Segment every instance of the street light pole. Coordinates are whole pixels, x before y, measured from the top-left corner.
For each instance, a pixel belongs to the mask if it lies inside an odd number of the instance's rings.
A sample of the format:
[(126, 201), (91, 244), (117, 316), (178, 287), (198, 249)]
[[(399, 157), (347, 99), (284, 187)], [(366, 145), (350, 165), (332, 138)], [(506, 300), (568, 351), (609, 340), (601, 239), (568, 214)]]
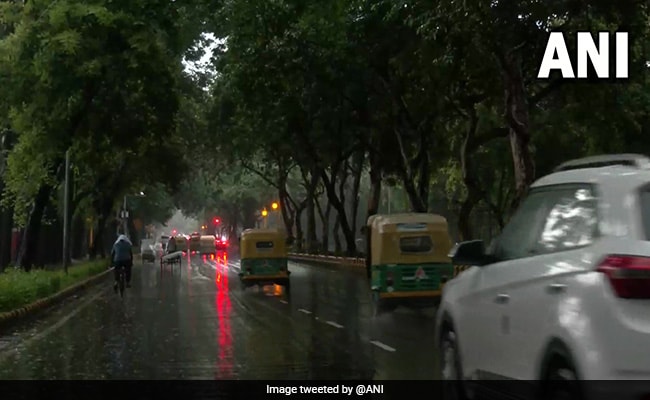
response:
[(63, 237), (63, 268), (66, 275), (68, 271), (68, 264), (69, 242), (68, 238), (69, 234), (69, 211), (70, 183), (70, 150), (67, 150), (65, 156), (65, 172), (64, 195)]
[[(127, 197), (130, 195), (125, 195), (123, 201), (122, 221), (123, 233), (125, 235), (128, 237), (128, 220), (127, 201)], [(139, 192), (140, 193), (133, 196), (140, 197), (146, 197), (145, 193), (141, 191)]]

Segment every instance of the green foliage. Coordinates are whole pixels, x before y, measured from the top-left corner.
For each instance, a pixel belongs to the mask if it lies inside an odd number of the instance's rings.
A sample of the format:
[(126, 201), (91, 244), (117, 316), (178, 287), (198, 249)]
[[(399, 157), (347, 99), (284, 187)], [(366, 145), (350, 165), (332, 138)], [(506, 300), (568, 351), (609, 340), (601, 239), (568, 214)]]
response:
[[(34, 196), (42, 184), (58, 185), (61, 179), (59, 172), (65, 150), (71, 149), (77, 175), (76, 189), (81, 197), (118, 197), (158, 181), (170, 192), (177, 190), (187, 171), (187, 157), (178, 157), (186, 147), (187, 118), (179, 117), (178, 110), (188, 103), (179, 99), (183, 90), (188, 91), (179, 61), (193, 41), (198, 21), (205, 17), (169, 2), (129, 2), (60, 0), (55, 2), (28, 2), (24, 7), (3, 5), (0, 9), (0, 25), (11, 27), (5, 36), (0, 36), (0, 81), (4, 95), (0, 102), (0, 121), (5, 121), (19, 134), (18, 143), (9, 156), (3, 205), (14, 204), (18, 223), (23, 223)], [(160, 219), (169, 212), (154, 212)], [(180, 125), (185, 125), (183, 135), (179, 137)]]
[(107, 266), (105, 261), (96, 261), (70, 266), (67, 275), (60, 269), (54, 271), (42, 270), (35, 270), (30, 272), (14, 269), (10, 269), (0, 275), (0, 313), (14, 310), (27, 305), (36, 301), (53, 295), (62, 290), (96, 275), (106, 270)]

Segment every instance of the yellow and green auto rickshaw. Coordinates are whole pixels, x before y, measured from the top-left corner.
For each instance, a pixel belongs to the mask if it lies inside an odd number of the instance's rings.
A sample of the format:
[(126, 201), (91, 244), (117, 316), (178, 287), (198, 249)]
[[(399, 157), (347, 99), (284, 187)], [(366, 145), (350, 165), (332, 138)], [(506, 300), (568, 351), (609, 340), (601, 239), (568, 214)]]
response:
[(407, 213), (403, 214), (377, 215), (369, 217), (366, 230), (368, 247), (366, 255), (366, 265), (371, 287), (373, 308), (373, 314), (392, 309), (402, 304), (435, 305), (439, 302), (444, 284), (454, 276), (454, 268), (448, 254), (452, 246), (446, 219), (439, 215), (423, 213)]
[(288, 254), (285, 233), (278, 229), (247, 229), (241, 234), (240, 243), (241, 270), (239, 274), (242, 284), (243, 289), (253, 285), (276, 284), (284, 286), (289, 289), (290, 283), (288, 267)]
[(182, 251), (185, 255), (188, 250), (188, 239), (181, 235), (173, 236), (169, 239), (166, 250), (166, 254), (170, 254), (178, 251)]

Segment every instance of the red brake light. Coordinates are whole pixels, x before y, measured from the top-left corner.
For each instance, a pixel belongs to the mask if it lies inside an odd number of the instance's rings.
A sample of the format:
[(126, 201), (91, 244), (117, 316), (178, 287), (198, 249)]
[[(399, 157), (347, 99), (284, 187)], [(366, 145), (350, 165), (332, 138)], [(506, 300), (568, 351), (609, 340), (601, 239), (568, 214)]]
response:
[(650, 257), (615, 255), (608, 255), (599, 266), (597, 270), (603, 273), (607, 276), (612, 287), (617, 296), (623, 298), (646, 299), (650, 299)]

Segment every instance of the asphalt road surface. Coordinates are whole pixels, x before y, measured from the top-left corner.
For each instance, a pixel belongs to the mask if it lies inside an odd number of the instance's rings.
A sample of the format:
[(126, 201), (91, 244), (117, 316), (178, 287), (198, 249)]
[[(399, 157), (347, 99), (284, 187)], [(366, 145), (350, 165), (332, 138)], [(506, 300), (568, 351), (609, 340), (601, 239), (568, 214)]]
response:
[(133, 286), (122, 299), (112, 291), (111, 279), (48, 311), (36, 321), (24, 324), (0, 335), (0, 379), (377, 379), (434, 379), (438, 377), (434, 344), (435, 310), (401, 308), (373, 319), (364, 273), (347, 268), (315, 266), (291, 262), (291, 292), (289, 296), (281, 286), (252, 287), (242, 292), (237, 276), (239, 261), (221, 254), (216, 261), (187, 258), (181, 266), (160, 268), (158, 264), (137, 265), (133, 272)]

